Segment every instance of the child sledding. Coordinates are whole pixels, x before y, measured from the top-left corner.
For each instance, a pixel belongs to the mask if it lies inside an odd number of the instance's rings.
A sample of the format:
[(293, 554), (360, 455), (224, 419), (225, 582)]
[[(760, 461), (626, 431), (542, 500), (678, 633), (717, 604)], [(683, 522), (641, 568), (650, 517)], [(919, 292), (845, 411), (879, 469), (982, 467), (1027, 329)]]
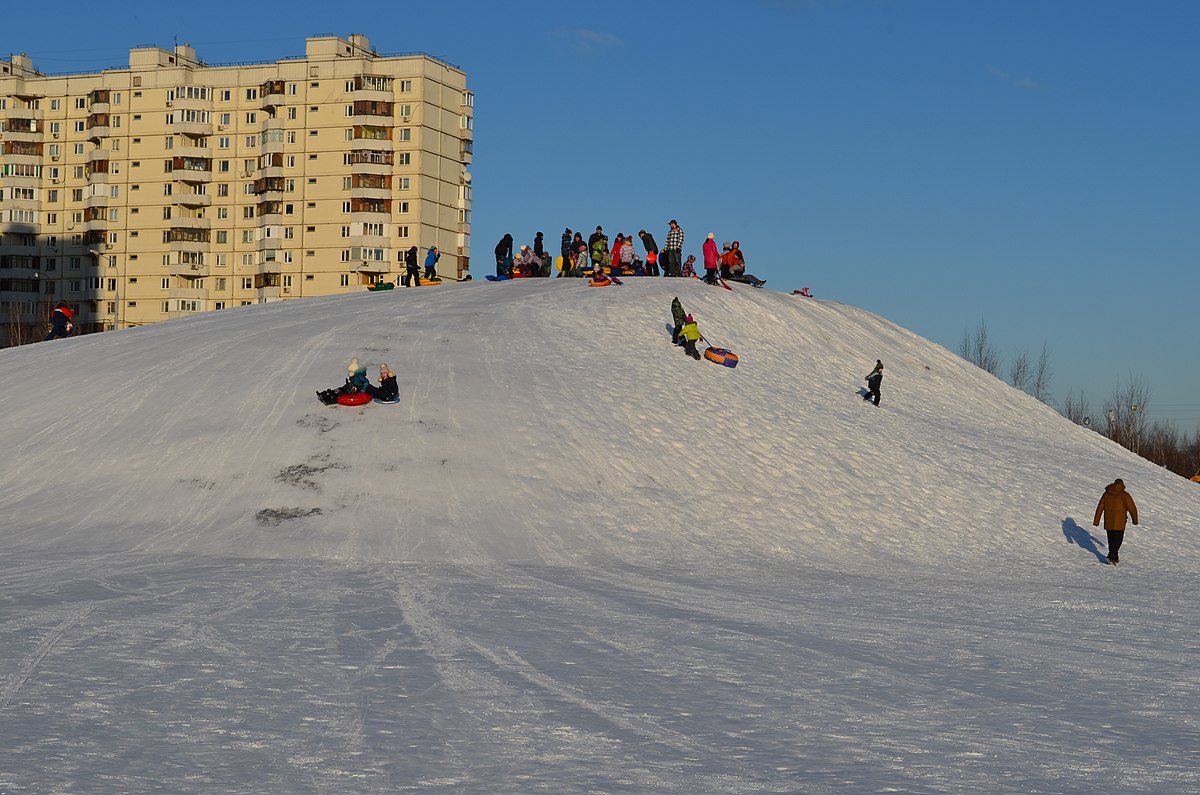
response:
[(379, 385), (375, 386), (370, 382), (365, 368), (355, 356), (348, 365), (348, 373), (345, 383), (340, 387), (317, 391), (318, 398), (324, 405), (361, 405), (373, 401), (380, 403), (399, 403), (399, 392), (395, 372), (391, 371), (387, 364), (380, 364)]

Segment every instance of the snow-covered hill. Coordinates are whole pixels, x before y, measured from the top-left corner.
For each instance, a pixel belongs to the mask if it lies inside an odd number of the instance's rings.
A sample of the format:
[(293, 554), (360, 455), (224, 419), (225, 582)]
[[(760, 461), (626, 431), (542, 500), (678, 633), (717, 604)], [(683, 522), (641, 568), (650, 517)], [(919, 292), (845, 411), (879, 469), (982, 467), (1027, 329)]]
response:
[[(1200, 516), (1200, 489), (1087, 431), (937, 346), (855, 307), (740, 287), (729, 293), (692, 280), (635, 280), (602, 290), (571, 280), (455, 284), (227, 310), (143, 328), (0, 351), (0, 395), (7, 414), (0, 441), (0, 791), (538, 792), (1075, 791), (1198, 788), (1195, 668), (1192, 537)], [(313, 393), (341, 382), (350, 356), (399, 371), (400, 406), (324, 407)], [(1103, 532), (1088, 533), (1098, 494), (1116, 476), (1125, 479), (1142, 512), (1116, 570), (1103, 565)], [(689, 359), (669, 343), (670, 299), (677, 294), (709, 341), (740, 354), (736, 370)], [(877, 357), (887, 366), (879, 409), (856, 396)], [(1106, 746), (1089, 761), (1079, 759), (1093, 740)]]

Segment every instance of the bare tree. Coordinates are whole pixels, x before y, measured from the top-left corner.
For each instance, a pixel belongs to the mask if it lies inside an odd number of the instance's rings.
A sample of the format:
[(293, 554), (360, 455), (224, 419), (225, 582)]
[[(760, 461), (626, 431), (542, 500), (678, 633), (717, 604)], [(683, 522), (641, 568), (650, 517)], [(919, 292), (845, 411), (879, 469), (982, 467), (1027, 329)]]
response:
[(1049, 383), (1051, 374), (1048, 350), (1044, 342), (1041, 353), (1033, 372), (1031, 386), (1029, 390), (1030, 394), (1038, 400), (1045, 403), (1050, 402)]
[(1101, 428), (1092, 427), (1092, 419), (1090, 406), (1086, 397), (1082, 392), (1077, 399), (1072, 389), (1068, 394), (1063, 403), (1062, 414), (1071, 421), (1077, 424), (1091, 427), (1101, 433)]
[(1140, 455), (1142, 451), (1142, 443), (1146, 439), (1148, 423), (1146, 412), (1150, 398), (1149, 388), (1142, 381), (1131, 379), (1126, 386), (1115, 388), (1113, 394), (1105, 404), (1104, 409), (1106, 417), (1107, 436), (1128, 449)]
[(1031, 369), (1029, 359), (1027, 353), (1021, 352), (1014, 357), (1010, 370), (1009, 381), (1012, 386), (1023, 391), (1027, 391), (1031, 376)]
[(999, 360), (994, 347), (989, 339), (987, 327), (985, 321), (981, 320), (979, 325), (973, 333), (969, 331), (965, 332), (959, 348), (960, 356), (970, 362), (993, 375), (998, 375), (1000, 367)]

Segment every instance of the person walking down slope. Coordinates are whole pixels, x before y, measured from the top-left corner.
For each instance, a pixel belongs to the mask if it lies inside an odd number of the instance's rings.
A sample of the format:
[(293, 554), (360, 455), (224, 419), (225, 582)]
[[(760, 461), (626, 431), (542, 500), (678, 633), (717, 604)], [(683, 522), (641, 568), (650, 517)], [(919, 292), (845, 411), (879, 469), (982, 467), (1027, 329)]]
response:
[(671, 304), (671, 310), (674, 324), (672, 336), (672, 343), (675, 345), (681, 345), (680, 336), (687, 316), (682, 307), (678, 297), (674, 297)]
[(1119, 561), (1118, 553), (1122, 544), (1128, 515), (1134, 526), (1138, 526), (1138, 517), (1137, 508), (1132, 497), (1126, 490), (1122, 479), (1118, 478), (1106, 487), (1099, 501), (1092, 526), (1099, 526), (1102, 516), (1107, 536), (1108, 549), (1107, 558), (1110, 565), (1117, 565)]
[(57, 337), (68, 337), (73, 329), (72, 323), (70, 322), (74, 314), (65, 301), (59, 301), (51, 315), (51, 328), (45, 337), (43, 341), (48, 341)]
[(880, 400), (880, 387), (883, 376), (883, 372), (884, 368), (880, 360), (877, 360), (874, 368), (870, 374), (864, 378), (868, 385), (868, 390), (862, 399), (873, 402), (875, 406), (879, 406)]

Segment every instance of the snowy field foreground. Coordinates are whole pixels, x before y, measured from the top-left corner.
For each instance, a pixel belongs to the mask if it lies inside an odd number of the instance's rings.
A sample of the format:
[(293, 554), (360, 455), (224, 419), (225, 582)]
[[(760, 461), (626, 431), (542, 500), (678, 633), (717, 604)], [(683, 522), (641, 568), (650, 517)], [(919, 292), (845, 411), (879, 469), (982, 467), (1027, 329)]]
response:
[[(729, 292), (688, 280), (628, 280), (624, 287), (592, 288), (573, 280), (460, 284), (248, 307), (148, 327), (0, 351), (3, 460), (0, 464), (0, 793), (441, 793), (1200, 792), (1200, 623), (1195, 606), (1200, 488), (1129, 454), (929, 342), (855, 307), (741, 287)], [(400, 406), (323, 407), (314, 391), (341, 383), (350, 356), (400, 372)], [(1090, 524), (1102, 488), (1122, 476), (1141, 510), (1115, 568), (1103, 565), (1105, 535)], [(668, 342), (669, 302), (677, 294), (709, 340), (741, 355), (736, 370), (688, 359)], [(887, 366), (879, 409), (855, 395), (877, 357)]]

